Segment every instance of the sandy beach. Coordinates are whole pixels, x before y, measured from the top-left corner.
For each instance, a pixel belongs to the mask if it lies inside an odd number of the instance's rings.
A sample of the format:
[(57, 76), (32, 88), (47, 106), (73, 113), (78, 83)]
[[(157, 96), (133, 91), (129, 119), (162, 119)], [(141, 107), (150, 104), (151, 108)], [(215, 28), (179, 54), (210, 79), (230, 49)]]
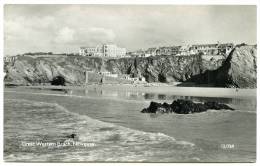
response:
[(137, 85), (131, 84), (105, 84), (101, 85), (97, 84), (90, 84), (92, 85), (80, 86), (20, 86), (18, 87), (25, 88), (47, 89), (94, 89), (98, 90), (117, 91), (143, 92), (146, 93), (164, 94), (171, 95), (193, 96), (212, 97), (216, 97), (237, 98), (255, 98), (257, 93), (256, 89), (244, 89), (228, 88), (196, 87), (177, 87), (173, 85), (165, 84), (135, 84)]

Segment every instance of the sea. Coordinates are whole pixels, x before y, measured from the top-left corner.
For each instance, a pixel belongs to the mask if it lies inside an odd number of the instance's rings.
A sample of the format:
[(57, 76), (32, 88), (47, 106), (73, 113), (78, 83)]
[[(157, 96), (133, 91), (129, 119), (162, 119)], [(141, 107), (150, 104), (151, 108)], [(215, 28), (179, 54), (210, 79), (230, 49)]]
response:
[[(19, 162), (256, 162), (256, 97), (231, 98), (182, 96), (137, 92), (94, 89), (69, 89), (65, 90), (18, 88), (4, 88), (4, 160), (8, 162), (12, 161)], [(144, 108), (148, 107), (151, 101), (171, 103), (175, 99), (185, 99), (197, 102), (215, 101), (227, 104), (236, 111), (222, 110), (211, 110), (202, 113), (188, 114), (151, 114), (139, 112)]]

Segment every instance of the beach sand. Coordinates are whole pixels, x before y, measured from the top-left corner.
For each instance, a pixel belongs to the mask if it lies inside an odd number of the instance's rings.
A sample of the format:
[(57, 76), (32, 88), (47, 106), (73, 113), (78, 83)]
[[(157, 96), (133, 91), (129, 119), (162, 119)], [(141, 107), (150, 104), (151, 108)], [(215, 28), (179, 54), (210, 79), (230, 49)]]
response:
[(178, 87), (174, 85), (165, 84), (161, 84), (155, 83), (157, 84), (105, 84), (101, 85), (97, 84), (93, 84), (82, 86), (21, 86), (19, 87), (26, 88), (47, 89), (90, 89), (114, 91), (120, 91), (141, 92), (147, 93), (164, 94), (171, 95), (192, 96), (214, 97), (239, 98), (256, 98), (256, 93), (257, 93), (256, 89), (248, 89), (226, 88), (204, 87)]

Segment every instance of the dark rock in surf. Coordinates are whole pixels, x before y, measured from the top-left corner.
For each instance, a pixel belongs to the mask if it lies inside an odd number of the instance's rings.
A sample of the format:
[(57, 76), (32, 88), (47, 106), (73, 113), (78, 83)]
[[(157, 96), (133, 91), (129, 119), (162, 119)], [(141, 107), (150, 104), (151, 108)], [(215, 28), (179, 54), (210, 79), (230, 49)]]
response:
[(207, 109), (203, 104), (199, 103), (195, 103), (189, 100), (183, 100), (179, 99), (174, 101), (173, 102), (171, 105), (171, 109), (172, 107), (173, 112), (180, 114), (188, 114), (192, 113), (205, 112)]
[(195, 103), (189, 100), (183, 100), (179, 99), (173, 101), (172, 104), (164, 103), (163, 104), (155, 102), (151, 102), (149, 107), (147, 108), (145, 108), (140, 112), (145, 113), (170, 113), (185, 114), (198, 113), (207, 111), (208, 109), (223, 110), (221, 109), (230, 110), (234, 110), (234, 109), (225, 104), (224, 104), (216, 102)]
[(65, 137), (70, 138), (72, 138), (73, 139), (77, 137), (77, 135), (76, 134), (72, 134)]
[(153, 102), (153, 101), (149, 104), (151, 105), (147, 108), (142, 110), (142, 113), (156, 113), (161, 106), (162, 108), (162, 104), (161, 103)]

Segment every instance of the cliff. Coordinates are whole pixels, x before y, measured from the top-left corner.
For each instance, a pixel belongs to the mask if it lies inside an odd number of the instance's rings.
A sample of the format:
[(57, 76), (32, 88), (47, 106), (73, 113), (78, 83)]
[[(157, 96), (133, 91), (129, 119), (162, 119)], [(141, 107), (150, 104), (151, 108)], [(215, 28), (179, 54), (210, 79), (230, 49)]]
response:
[[(99, 82), (101, 77), (97, 72), (102, 71), (110, 71), (111, 73), (124, 74), (128, 74), (135, 77), (140, 76), (144, 76), (147, 82), (163, 82), (167, 83), (174, 82), (190, 82), (200, 84), (205, 84), (210, 83), (214, 86), (233, 87), (248, 87), (252, 88), (256, 87), (256, 48), (252, 46), (242, 46), (233, 50), (226, 60), (215, 58), (208, 56), (195, 55), (189, 56), (161, 56), (142, 58), (131, 58), (109, 59), (104, 59), (96, 57), (66, 56), (41, 57), (25, 56), (19, 56), (15, 62), (6, 64), (4, 69), (6, 73), (5, 82), (11, 82), (16, 84), (29, 85), (42, 84), (52, 82), (55, 77), (60, 76), (64, 78), (66, 85), (81, 85), (85, 83), (85, 71), (93, 71), (88, 78), (89, 82)], [(123, 80), (108, 78), (112, 82), (124, 82)]]
[(163, 56), (143, 58), (132, 58), (110, 59), (103, 59), (95, 57), (67, 56), (51, 57), (43, 57), (21, 56), (13, 63), (7, 64), (5, 66), (6, 75), (5, 80), (7, 82), (13, 82), (25, 85), (39, 84), (46, 83), (50, 83), (56, 76), (60, 76), (64, 78), (67, 84), (78, 85), (85, 83), (85, 70), (94, 71), (93, 75), (90, 72), (89, 78), (89, 82), (99, 82), (95, 78), (100, 76), (94, 73), (102, 70), (110, 71), (111, 73), (128, 74), (135, 77), (137, 76), (141, 76), (145, 77), (147, 82), (181, 82), (190, 78), (191, 76), (199, 74), (207, 70), (215, 69), (221, 65), (222, 60), (217, 60), (211, 59), (211, 61), (205, 61), (200, 55), (196, 55), (192, 56), (180, 56), (176, 57), (172, 56)]
[(257, 76), (257, 62), (256, 58), (257, 52), (256, 46), (238, 46), (232, 51), (222, 66), (217, 70), (216, 75), (216, 85), (219, 86), (229, 87), (246, 88), (256, 88)]
[(248, 45), (244, 45), (240, 46), (236, 46), (231, 52), (223, 63), (218, 69), (214, 70), (206, 70), (204, 73), (192, 76), (189, 80), (185, 81), (188, 82), (193, 82), (197, 84), (210, 84), (213, 86), (218, 87), (222, 87), (245, 88), (256, 88), (257, 84), (256, 85), (257, 79), (257, 64), (256, 57), (257, 51), (256, 46)]

